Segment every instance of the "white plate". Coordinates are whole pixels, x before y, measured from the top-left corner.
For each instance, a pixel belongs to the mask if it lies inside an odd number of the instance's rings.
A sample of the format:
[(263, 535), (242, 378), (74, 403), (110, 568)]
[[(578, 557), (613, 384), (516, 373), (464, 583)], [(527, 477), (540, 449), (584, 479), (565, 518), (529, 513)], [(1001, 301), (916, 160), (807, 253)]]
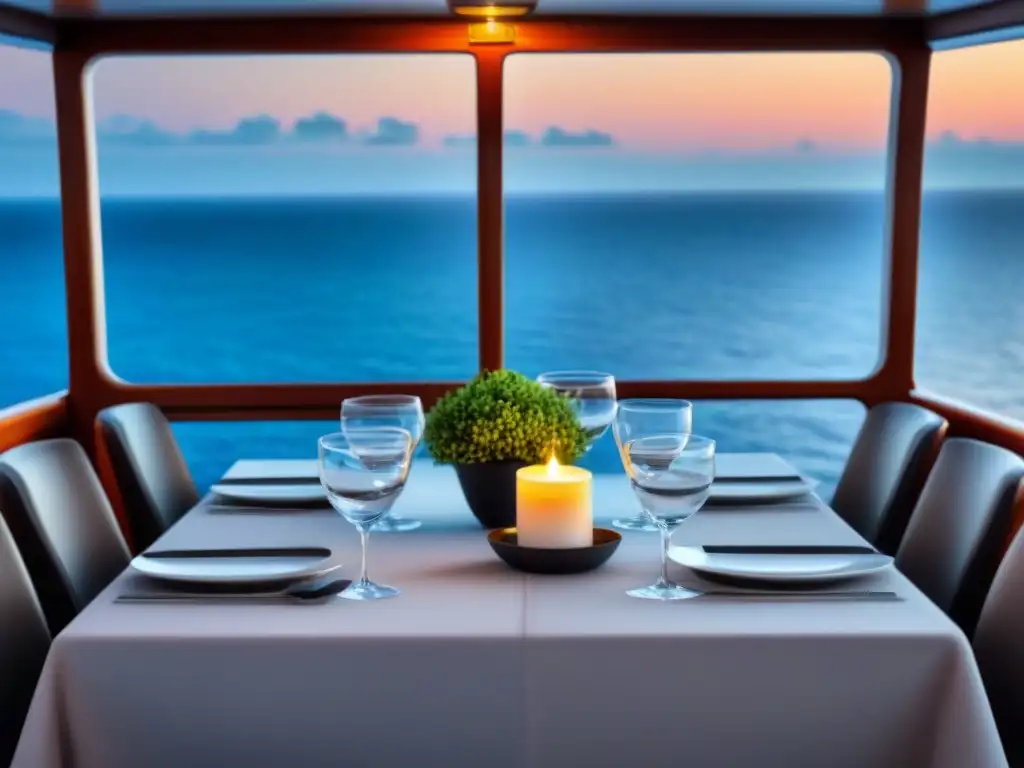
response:
[(255, 484), (232, 483), (212, 485), (211, 491), (222, 498), (242, 503), (283, 505), (292, 504), (308, 504), (326, 501), (326, 495), (321, 485), (312, 483), (304, 484)]
[(807, 480), (790, 480), (755, 482), (745, 481), (716, 480), (712, 486), (708, 503), (761, 503), (788, 500), (804, 496), (813, 492), (817, 483)]
[(850, 578), (880, 571), (892, 566), (893, 559), (864, 547), (861, 552), (825, 552), (826, 547), (813, 554), (814, 547), (803, 548), (806, 552), (801, 552), (795, 547), (789, 552), (783, 552), (784, 547), (772, 547), (773, 553), (752, 551), (740, 552), (717, 552), (710, 546), (707, 551), (702, 546), (674, 546), (669, 549), (670, 559), (701, 574), (745, 580), (779, 582), (824, 582)]
[(324, 575), (341, 567), (341, 563), (332, 560), (331, 550), (319, 547), (283, 548), (215, 549), (197, 550), (165, 550), (148, 552), (134, 558), (130, 564), (134, 570), (151, 578), (191, 585), (284, 585)]

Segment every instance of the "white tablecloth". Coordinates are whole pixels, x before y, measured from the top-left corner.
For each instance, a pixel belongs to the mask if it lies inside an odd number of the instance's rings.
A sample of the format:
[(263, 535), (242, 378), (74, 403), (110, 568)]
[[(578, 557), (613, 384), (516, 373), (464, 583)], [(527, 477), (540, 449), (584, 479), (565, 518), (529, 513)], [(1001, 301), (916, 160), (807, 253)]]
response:
[[(959, 629), (895, 571), (872, 579), (864, 588), (896, 590), (900, 602), (753, 601), (708, 597), (668, 604), (628, 598), (623, 591), (655, 579), (660, 547), (654, 534), (629, 533), (608, 565), (587, 575), (544, 577), (513, 572), (496, 558), (466, 507), (451, 469), (417, 465), (395, 512), (430, 522), (414, 533), (374, 533), (370, 543), (371, 577), (403, 589), (397, 599), (365, 603), (337, 600), (325, 604), (131, 604), (114, 602), (133, 577), (122, 575), (54, 641), (14, 762), (15, 768), (140, 768), (400, 766), (471, 768), (661, 767), (992, 768), (1007, 765), (969, 646)], [(323, 544), (344, 552), (351, 576), (358, 574), (358, 538), (350, 526), (329, 510), (225, 514), (200, 505), (160, 539), (159, 547)], [(859, 537), (825, 506), (817, 502), (746, 509), (707, 508), (678, 529), (676, 543), (859, 543)], [(638, 509), (624, 476), (596, 476), (595, 514), (602, 521)], [(270, 467), (240, 463), (233, 474), (309, 471), (309, 464)]]

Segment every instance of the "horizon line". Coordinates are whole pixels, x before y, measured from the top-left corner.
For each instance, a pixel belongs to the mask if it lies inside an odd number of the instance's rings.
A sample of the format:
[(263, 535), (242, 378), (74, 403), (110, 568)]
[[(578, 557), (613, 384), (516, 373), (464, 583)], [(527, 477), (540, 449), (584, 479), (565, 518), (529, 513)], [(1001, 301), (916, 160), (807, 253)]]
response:
[[(385, 200), (436, 198), (477, 200), (477, 190), (426, 190), (406, 192), (401, 191), (304, 193), (254, 192), (220, 193), (100, 194), (100, 202), (159, 202), (193, 200), (216, 201), (346, 200), (374, 199)], [(722, 197), (742, 195), (759, 196), (836, 194), (834, 195), (879, 195), (889, 193), (885, 188), (802, 187), (798, 188), (748, 188), (595, 190), (591, 191), (569, 190), (534, 190), (504, 192), (504, 198), (682, 197)], [(924, 186), (922, 193), (1024, 194), (1024, 182), (1016, 186)], [(61, 194), (6, 194), (0, 191), (0, 202), (8, 203), (25, 202), (61, 202)]]

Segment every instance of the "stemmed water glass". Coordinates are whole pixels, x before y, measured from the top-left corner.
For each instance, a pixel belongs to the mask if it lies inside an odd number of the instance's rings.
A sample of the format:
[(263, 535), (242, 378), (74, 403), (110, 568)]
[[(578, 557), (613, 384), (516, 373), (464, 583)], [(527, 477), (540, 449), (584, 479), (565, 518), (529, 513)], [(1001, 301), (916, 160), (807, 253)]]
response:
[[(413, 441), (412, 454), (416, 451), (424, 432), (425, 418), (421, 400), (418, 396), (397, 394), (373, 395), (346, 398), (341, 404), (341, 426), (342, 432), (352, 429), (363, 429), (381, 427), (395, 427), (407, 431)], [(390, 532), (409, 531), (419, 528), (422, 524), (420, 520), (397, 517), (388, 513), (374, 527), (375, 531)]]
[(387, 514), (405, 486), (411, 459), (413, 442), (409, 432), (389, 426), (364, 429), (349, 428), (346, 432), (326, 435), (318, 440), (318, 464), (321, 483), (333, 508), (360, 531), (362, 562), (360, 578), (341, 593), (340, 597), (355, 600), (371, 600), (396, 596), (400, 592), (396, 588), (375, 583), (368, 578), (367, 551), (369, 534), (377, 522)]
[(674, 584), (668, 577), (668, 554), (672, 532), (683, 522), (697, 512), (709, 497), (715, 474), (715, 442), (707, 438), (679, 433), (639, 438), (625, 444), (624, 457), (631, 484), (646, 514), (657, 526), (661, 534), (661, 572), (657, 581), (649, 586), (630, 590), (626, 593), (632, 597), (663, 600), (677, 600), (698, 596), (702, 593)]
[[(628, 399), (619, 401), (613, 424), (613, 433), (623, 465), (629, 472), (628, 457), (624, 453), (626, 444), (637, 439), (657, 435), (689, 435), (692, 430), (692, 405), (689, 401), (678, 399)], [(642, 512), (635, 517), (614, 520), (613, 525), (621, 530), (644, 531), (657, 531), (658, 527)]]
[(615, 378), (610, 374), (593, 371), (560, 371), (541, 374), (537, 380), (544, 387), (553, 389), (560, 394), (571, 399), (580, 422), (587, 435), (586, 451), (589, 451), (607, 430), (616, 413), (616, 397)]

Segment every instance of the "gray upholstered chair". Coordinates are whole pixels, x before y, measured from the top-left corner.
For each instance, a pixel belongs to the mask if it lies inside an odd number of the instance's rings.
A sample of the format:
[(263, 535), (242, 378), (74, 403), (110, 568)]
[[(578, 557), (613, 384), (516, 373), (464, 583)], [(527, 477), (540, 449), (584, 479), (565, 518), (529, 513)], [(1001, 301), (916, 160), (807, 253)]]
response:
[(859, 432), (833, 497), (833, 509), (863, 537), (883, 553), (894, 554), (899, 545), (918, 496), (948, 426), (945, 419), (922, 407), (905, 403), (883, 403), (870, 410)]
[(976, 658), (996, 719), (1010, 766), (1024, 766), (1024, 654), (1020, 651), (1024, 645), (1024, 533), (1019, 531), (997, 570), (976, 627), (973, 640)]
[(6, 523), (0, 517), (0, 767), (9, 765), (18, 741), (25, 717), (47, 654), (51, 640), (40, 604), (34, 591), (27, 571)]
[(41, 599), (52, 634), (56, 633), (128, 565), (130, 554), (112, 509), (94, 470), (81, 446), (66, 437), (24, 444), (0, 455), (0, 504), (11, 527)]
[(1024, 460), (1007, 450), (972, 439), (954, 438), (945, 441), (916, 506), (895, 559), (896, 566), (959, 625), (969, 637), (972, 633), (1012, 525), (1014, 501), (1024, 469)]
[(199, 495), (169, 423), (158, 407), (147, 403), (130, 403), (105, 409), (97, 416), (101, 434), (111, 460), (135, 547), (140, 550), (148, 547), (199, 500)]

